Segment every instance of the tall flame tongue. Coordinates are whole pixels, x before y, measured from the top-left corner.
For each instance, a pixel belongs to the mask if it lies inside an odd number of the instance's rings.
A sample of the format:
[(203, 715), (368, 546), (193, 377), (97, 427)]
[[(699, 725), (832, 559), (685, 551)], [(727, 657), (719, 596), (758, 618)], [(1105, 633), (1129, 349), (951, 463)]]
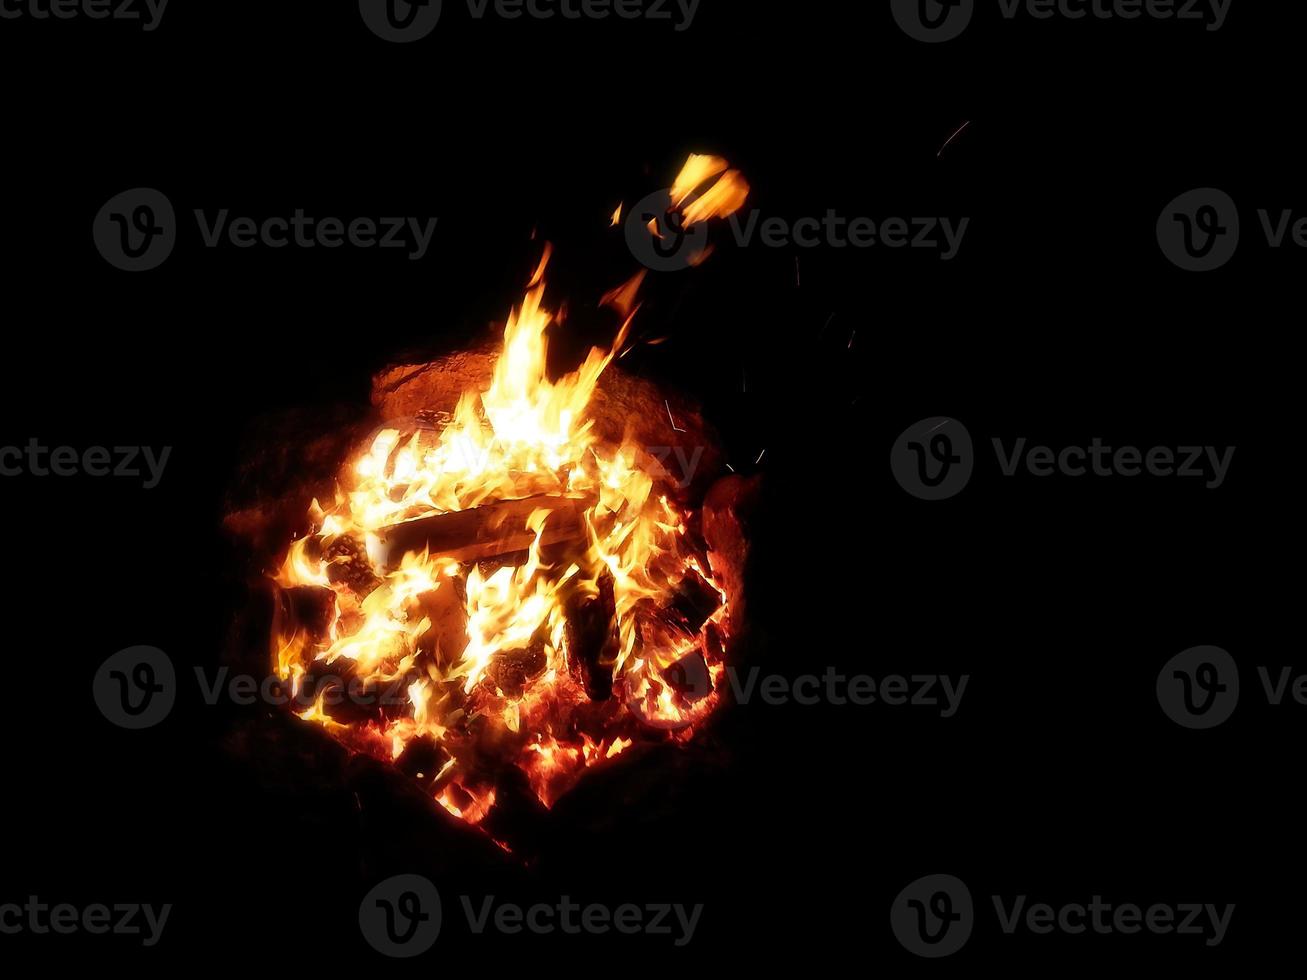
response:
[[(306, 627), (283, 600), (273, 636), (274, 669), (308, 704), (299, 717), (321, 724), (352, 748), (398, 762), (427, 783), (445, 809), (474, 824), (494, 807), (496, 776), (508, 764), (523, 769), (540, 801), (550, 806), (582, 771), (665, 729), (684, 739), (716, 704), (726, 604), (682, 511), (661, 492), (638, 446), (601, 440), (587, 411), (601, 375), (624, 346), (635, 312), (640, 275), (604, 299), (626, 319), (610, 350), (593, 349), (578, 369), (552, 382), (546, 374), (546, 330), (553, 318), (543, 304), (547, 250), (520, 306), (511, 312), (488, 390), (464, 393), (443, 430), (385, 428), (356, 455), (332, 506), (310, 508), (313, 534), (292, 544), (274, 581), (285, 590), (311, 590), (331, 607), (316, 628)], [(500, 509), (512, 523), (494, 534), (526, 542), (523, 551), (480, 561), (429, 546), (394, 555), (386, 547), (397, 525), (476, 510), (476, 518)], [(673, 188), (687, 223), (730, 212), (742, 205), (748, 186), (718, 158), (691, 156)], [(696, 623), (662, 614), (692, 584), (716, 611)], [(558, 533), (567, 513), (581, 515), (572, 535)], [(323, 680), (351, 686), (348, 699)], [(717, 181), (692, 200), (689, 195), (712, 177)], [(684, 683), (697, 667), (703, 683)]]

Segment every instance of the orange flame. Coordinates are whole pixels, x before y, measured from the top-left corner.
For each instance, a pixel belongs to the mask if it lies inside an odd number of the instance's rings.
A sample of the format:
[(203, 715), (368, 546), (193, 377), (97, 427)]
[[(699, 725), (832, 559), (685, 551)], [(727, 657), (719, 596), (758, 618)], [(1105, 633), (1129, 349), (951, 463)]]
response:
[[(349, 463), (335, 502), (325, 509), (315, 499), (309, 513), (315, 532), (291, 545), (273, 580), (284, 589), (306, 586), (333, 590), (335, 604), (328, 633), (316, 636), (286, 616), (274, 626), (273, 650), (277, 674), (296, 685), (323, 664), (344, 672), (367, 691), (398, 689), (402, 702), (341, 720), (319, 701), (299, 717), (323, 725), (352, 747), (391, 761), (421, 743), (436, 753), (432, 793), (445, 810), (478, 824), (495, 805), (491, 759), (521, 767), (542, 802), (550, 806), (584, 768), (614, 758), (640, 739), (666, 735), (644, 724), (647, 718), (698, 721), (715, 707), (721, 666), (702, 644), (715, 684), (708, 695), (692, 705), (675, 692), (661, 672), (701, 646), (699, 636), (662, 634), (641, 627), (649, 612), (666, 606), (683, 577), (703, 570), (686, 537), (689, 516), (663, 493), (641, 447), (601, 440), (588, 413), (600, 377), (624, 346), (636, 311), (643, 272), (603, 297), (624, 321), (612, 346), (592, 349), (578, 369), (551, 381), (546, 370), (546, 330), (555, 319), (545, 304), (547, 249), (521, 303), (509, 316), (487, 390), (464, 392), (449, 423), (437, 433), (387, 428), (374, 436)], [(584, 542), (561, 554), (542, 540), (553, 511), (543, 507), (529, 514), (522, 529), (534, 536), (526, 556), (495, 566), (410, 551), (392, 569), (382, 557), (381, 534), (392, 525), (540, 495), (585, 500)], [(601, 666), (620, 696), (591, 701), (576, 674), (568, 610), (602, 595), (601, 581), (610, 584), (616, 636), (613, 650)], [(748, 184), (720, 158), (691, 155), (674, 186), (673, 199), (691, 221), (728, 213), (742, 206)], [(348, 544), (367, 560), (375, 585), (333, 579), (331, 549)], [(716, 181), (692, 201), (689, 196), (714, 177)], [(645, 704), (638, 717), (627, 705)], [(720, 610), (712, 628), (724, 629)]]

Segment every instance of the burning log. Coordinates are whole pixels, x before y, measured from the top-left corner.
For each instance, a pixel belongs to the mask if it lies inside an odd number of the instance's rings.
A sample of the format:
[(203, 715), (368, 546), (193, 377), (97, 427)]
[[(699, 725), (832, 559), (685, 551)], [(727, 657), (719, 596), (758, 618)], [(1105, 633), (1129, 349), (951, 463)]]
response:
[(726, 660), (727, 651), (726, 640), (720, 626), (714, 623), (709, 623), (706, 627), (703, 634), (703, 654), (714, 663), (722, 663)]
[(540, 495), (516, 500), (495, 501), (469, 510), (442, 514), (390, 526), (381, 532), (381, 544), (386, 568), (397, 568), (404, 554), (428, 549), (431, 555), (443, 557), (459, 563), (477, 561), (527, 550), (535, 540), (536, 534), (526, 526), (528, 519), (535, 510), (550, 511), (541, 536), (542, 546), (585, 540), (585, 512), (595, 504), (593, 498)]
[(502, 695), (515, 699), (522, 697), (531, 682), (546, 670), (548, 664), (543, 636), (537, 636), (527, 647), (515, 650), (501, 651), (488, 668), (486, 677)]
[(454, 876), (474, 876), (482, 882), (505, 865), (509, 858), (489, 838), (461, 822), (440, 806), (433, 805), (425, 782), (417, 783), (394, 767), (362, 754), (354, 754), (346, 765), (345, 781), (354, 796), (359, 839), (372, 866), (388, 871), (414, 867), (441, 880)]
[(406, 716), (410, 710), (407, 695), (408, 678), (372, 679), (361, 677), (354, 661), (342, 658), (331, 664), (315, 660), (300, 682), (300, 689), (292, 703), (297, 713), (310, 709), (320, 709), (323, 715), (335, 722), (348, 725), (366, 724), (372, 722), (383, 723), (387, 720)]
[(703, 578), (695, 569), (689, 568), (677, 587), (671, 606), (684, 618), (686, 628), (692, 633), (697, 633), (712, 616), (719, 610), (723, 603), (723, 596), (708, 583)]
[(323, 551), (322, 557), (328, 562), (327, 577), (334, 584), (346, 584), (357, 596), (366, 596), (380, 583), (367, 556), (364, 542), (356, 536), (346, 535), (337, 539)]
[(598, 580), (598, 594), (593, 596), (578, 591), (568, 599), (565, 608), (567, 622), (566, 637), (571, 673), (582, 685), (591, 701), (604, 701), (612, 695), (613, 670), (620, 647), (620, 637), (618, 632), (613, 577), (604, 569)]
[(696, 642), (695, 631), (691, 629), (683, 614), (673, 606), (659, 607), (646, 598), (637, 604), (632, 614), (636, 625), (636, 642), (635, 649), (638, 656), (647, 660), (660, 670), (670, 667), (677, 658), (677, 652), (687, 649)]
[(419, 599), (423, 614), (432, 624), (419, 640), (418, 647), (421, 652), (431, 657), (434, 663), (443, 668), (452, 666), (467, 643), (467, 616), (465, 590), (462, 580), (456, 578), (446, 578), (441, 581), (438, 588), (422, 595)]
[(696, 647), (662, 673), (663, 679), (687, 704), (696, 703), (709, 695), (712, 691), (712, 682), (704, 652), (701, 648)]
[(396, 768), (412, 778), (427, 780), (433, 779), (450, 759), (449, 753), (429, 735), (422, 735), (410, 742), (394, 763)]

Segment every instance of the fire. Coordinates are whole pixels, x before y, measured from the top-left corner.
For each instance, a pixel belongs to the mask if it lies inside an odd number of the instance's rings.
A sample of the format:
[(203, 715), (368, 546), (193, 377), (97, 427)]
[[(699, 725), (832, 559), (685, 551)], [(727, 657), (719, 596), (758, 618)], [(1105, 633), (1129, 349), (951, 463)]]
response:
[[(732, 170), (724, 159), (712, 156), (692, 154), (674, 184), (671, 193), (672, 201), (675, 206), (683, 208), (686, 226), (718, 216), (729, 216), (742, 207), (750, 189), (738, 171)], [(704, 190), (704, 184), (713, 177), (718, 179)], [(697, 198), (692, 198), (697, 189), (702, 191)]]
[[(555, 320), (544, 295), (548, 248), (519, 305), (509, 314), (488, 388), (464, 392), (451, 419), (437, 432), (417, 425), (380, 430), (349, 460), (330, 507), (310, 506), (311, 534), (291, 544), (273, 580), (283, 590), (313, 589), (331, 605), (323, 623), (312, 629), (280, 606), (272, 641), (274, 669), (296, 689), (325, 676), (348, 678), (351, 691), (378, 696), (376, 705), (360, 697), (349, 711), (337, 710), (322, 694), (299, 717), (320, 724), (352, 748), (403, 765), (410, 759), (438, 803), (469, 823), (480, 823), (495, 807), (497, 777), (506, 766), (517, 766), (546, 807), (567, 790), (585, 768), (610, 760), (643, 739), (687, 737), (718, 703), (727, 607), (690, 512), (671, 500), (642, 446), (600, 438), (589, 412), (599, 379), (625, 347), (637, 310), (642, 274), (603, 297), (622, 322), (610, 347), (593, 349), (578, 368), (552, 381), (546, 372), (547, 329)], [(691, 156), (673, 186), (673, 202), (690, 222), (739, 209), (749, 188), (719, 157)], [(475, 523), (506, 514), (493, 536), (507, 554), (424, 540), (422, 548), (397, 547), (396, 535), (452, 526), (460, 513)], [(665, 612), (690, 585), (709, 596), (717, 611), (690, 625)], [(701, 664), (707, 683), (691, 691), (678, 680), (689, 660)]]

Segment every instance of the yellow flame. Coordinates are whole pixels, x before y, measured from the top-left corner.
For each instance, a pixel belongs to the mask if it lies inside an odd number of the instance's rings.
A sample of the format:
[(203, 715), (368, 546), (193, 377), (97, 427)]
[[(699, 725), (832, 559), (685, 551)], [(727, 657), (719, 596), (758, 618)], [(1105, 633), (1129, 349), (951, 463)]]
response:
[[(577, 705), (587, 700), (568, 666), (568, 599), (598, 596), (600, 578), (611, 579), (618, 643), (608, 667), (616, 683), (652, 700), (659, 719), (687, 710), (657, 675), (698, 642), (653, 641), (641, 634), (639, 608), (665, 602), (697, 558), (683, 546), (688, 517), (658, 489), (648, 457), (634, 443), (613, 444), (597, 436), (589, 408), (601, 376), (627, 343), (643, 273), (604, 296), (624, 320), (609, 349), (593, 348), (577, 369), (552, 380), (547, 370), (547, 331), (555, 319), (545, 304), (547, 249), (522, 301), (508, 317), (488, 388), (463, 393), (449, 423), (438, 432), (384, 428), (360, 448), (331, 507), (313, 502), (309, 514), (315, 534), (292, 543), (274, 579), (279, 586), (333, 589), (336, 605), (327, 636), (313, 637), (296, 623), (280, 622), (272, 649), (278, 674), (296, 685), (320, 663), (343, 671), (369, 688), (392, 681), (405, 696), (404, 709), (346, 725), (332, 718), (320, 700), (300, 715), (385, 758), (397, 758), (418, 738), (433, 739), (446, 756), (432, 782), (438, 802), (460, 817), (478, 823), (494, 803), (493, 790), (472, 789), (463, 775), (474, 767), (478, 731), (516, 745), (517, 759), (546, 805), (556, 799), (562, 777), (627, 750), (633, 739), (602, 726), (627, 721), (621, 699), (614, 699), (595, 734), (560, 736)], [(565, 496), (592, 502), (584, 512), (584, 540), (561, 561), (547, 556), (544, 539), (552, 511), (542, 508), (529, 513), (522, 528), (533, 536), (525, 559), (487, 567), (425, 552), (404, 554), (397, 567), (387, 568), (376, 547), (384, 531), (395, 524), (538, 495)], [(692, 155), (674, 184), (673, 199), (691, 221), (729, 213), (741, 206), (749, 187), (721, 158)], [(343, 581), (332, 582), (323, 553), (339, 540), (368, 559), (377, 584), (361, 595)], [(518, 668), (521, 684), (510, 684), (497, 673)]]

